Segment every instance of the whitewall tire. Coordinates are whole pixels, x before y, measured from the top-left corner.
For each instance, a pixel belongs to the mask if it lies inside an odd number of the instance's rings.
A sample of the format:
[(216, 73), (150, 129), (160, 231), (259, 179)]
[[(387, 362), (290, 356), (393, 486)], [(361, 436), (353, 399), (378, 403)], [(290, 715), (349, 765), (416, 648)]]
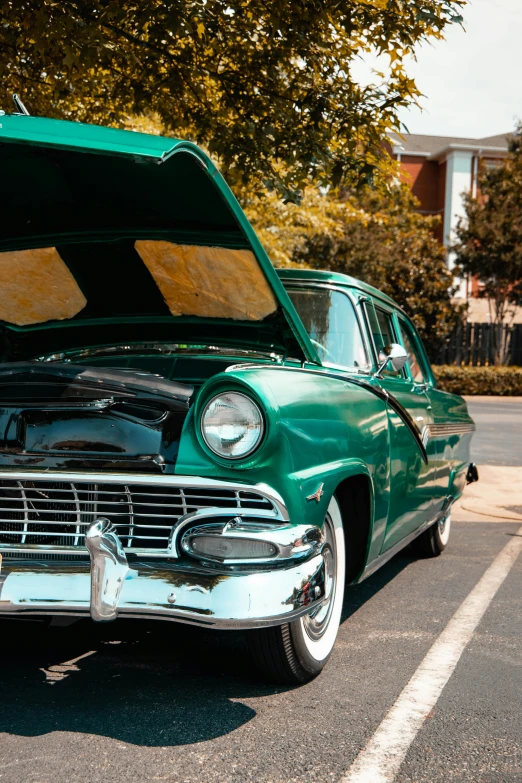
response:
[(444, 551), (449, 541), (451, 529), (451, 515), (448, 513), (445, 517), (422, 533), (418, 538), (413, 541), (412, 546), (417, 555), (423, 557), (437, 557)]
[(345, 541), (341, 513), (336, 499), (332, 498), (328, 507), (323, 529), (325, 541), (323, 552), (325, 563), (325, 600), (312, 612), (282, 626), (251, 631), (248, 635), (249, 646), (254, 659), (259, 669), (272, 680), (288, 683), (303, 683), (312, 679), (320, 673), (332, 653), (340, 624), (344, 593), (346, 564)]

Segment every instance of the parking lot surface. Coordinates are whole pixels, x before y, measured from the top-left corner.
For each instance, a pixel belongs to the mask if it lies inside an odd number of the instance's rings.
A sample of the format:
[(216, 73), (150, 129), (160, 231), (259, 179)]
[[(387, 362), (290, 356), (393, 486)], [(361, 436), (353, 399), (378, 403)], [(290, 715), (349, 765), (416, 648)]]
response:
[(522, 466), (522, 398), (518, 397), (467, 397), (469, 411), (477, 426), (477, 430), (472, 442), (472, 459), (478, 464), (503, 465), (510, 466)]
[[(409, 551), (403, 552), (366, 581), (347, 592), (341, 629), (334, 655), (320, 677), (301, 688), (265, 685), (252, 670), (242, 635), (234, 632), (215, 632), (170, 624), (122, 621), (102, 626), (83, 621), (67, 627), (42, 628), (38, 623), (1, 622), (2, 646), (0, 736), (0, 783), (98, 783), (159, 781), (201, 783), (237, 781), (320, 783), (347, 780), (355, 762), (454, 615), (507, 545), (522, 535), (520, 521), (504, 520), (488, 521), (461, 511), (444, 555), (430, 560), (416, 560)], [(522, 557), (517, 558), (490, 602), (439, 697), (413, 739), (396, 775), (378, 779), (402, 783), (493, 782), (522, 780), (522, 649)], [(514, 421), (509, 415), (494, 419), (493, 432), (479, 439), (479, 463), (495, 455), (517, 427), (522, 442), (522, 414)], [(487, 411), (498, 417), (493, 405), (477, 417), (480, 437), (488, 424)]]

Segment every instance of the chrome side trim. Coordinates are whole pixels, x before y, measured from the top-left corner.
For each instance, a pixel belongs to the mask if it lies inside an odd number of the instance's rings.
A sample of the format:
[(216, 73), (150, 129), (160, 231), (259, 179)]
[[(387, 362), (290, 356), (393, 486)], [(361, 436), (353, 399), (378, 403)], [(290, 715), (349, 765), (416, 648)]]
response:
[(475, 424), (473, 423), (456, 422), (446, 424), (430, 423), (423, 426), (421, 432), (422, 442), (426, 448), (429, 441), (437, 438), (448, 437), (455, 435), (462, 435), (472, 433), (476, 430)]
[(476, 427), (474, 423), (460, 423), (456, 422), (454, 423), (440, 424), (434, 423), (427, 425), (430, 431), (430, 437), (439, 437), (457, 434), (467, 434), (475, 431)]

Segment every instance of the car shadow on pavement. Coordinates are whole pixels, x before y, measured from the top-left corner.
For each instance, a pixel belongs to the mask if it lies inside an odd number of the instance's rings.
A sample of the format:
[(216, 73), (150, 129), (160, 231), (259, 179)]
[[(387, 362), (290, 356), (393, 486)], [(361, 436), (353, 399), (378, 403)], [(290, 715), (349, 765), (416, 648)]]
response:
[[(27, 737), (44, 735), (55, 731), (76, 732), (108, 737), (138, 746), (165, 747), (197, 743), (228, 734), (251, 720), (257, 712), (237, 699), (277, 694), (290, 688), (265, 683), (253, 672), (244, 635), (233, 631), (216, 631), (169, 623), (128, 620), (102, 625), (82, 620), (66, 627), (47, 627), (41, 622), (1, 620), (0, 625), (2, 644), (2, 666), (0, 670), (0, 691), (4, 708), (0, 714), (0, 731)], [(343, 614), (344, 622), (413, 560), (402, 553), (363, 583), (348, 589)]]
[(233, 698), (270, 694), (284, 689), (253, 681), (247, 663), (248, 654), (242, 636), (233, 632), (214, 632), (160, 622), (118, 621), (107, 626), (97, 626), (86, 619), (66, 628), (43, 628), (41, 624), (1, 621), (2, 667), (0, 673), (0, 691), (4, 708), (0, 715), (0, 731), (23, 736), (35, 736), (57, 731), (78, 732), (111, 737), (120, 741), (141, 746), (170, 746), (201, 742), (230, 733), (256, 716), (255, 711)]

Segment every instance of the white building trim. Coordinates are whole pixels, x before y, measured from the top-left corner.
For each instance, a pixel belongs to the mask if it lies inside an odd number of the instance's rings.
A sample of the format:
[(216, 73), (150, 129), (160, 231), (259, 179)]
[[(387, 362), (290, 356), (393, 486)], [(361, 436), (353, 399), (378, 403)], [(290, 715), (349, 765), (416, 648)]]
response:
[[(455, 231), (459, 219), (465, 216), (464, 200), (463, 196), (472, 190), (473, 168), (473, 151), (462, 149), (454, 149), (447, 155), (446, 162), (445, 199), (443, 233), (443, 242), (446, 247), (454, 243), (456, 238)], [(458, 297), (466, 298), (467, 294), (465, 280), (456, 280), (459, 284)], [(448, 266), (451, 271), (455, 265), (455, 254), (449, 251), (447, 259)]]

